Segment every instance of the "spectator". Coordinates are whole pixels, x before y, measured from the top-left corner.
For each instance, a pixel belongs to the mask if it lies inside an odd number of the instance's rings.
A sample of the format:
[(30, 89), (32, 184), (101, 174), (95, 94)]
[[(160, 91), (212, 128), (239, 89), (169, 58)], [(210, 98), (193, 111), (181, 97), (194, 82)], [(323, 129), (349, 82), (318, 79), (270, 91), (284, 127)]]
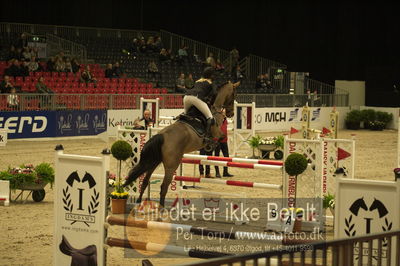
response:
[(113, 67), (113, 73), (114, 77), (118, 78), (122, 78), (124, 74), (122, 69), (119, 64), (119, 62), (116, 62)]
[(81, 80), (86, 83), (96, 83), (97, 81), (96, 79), (90, 71), (90, 69), (89, 65), (86, 65), (86, 67), (84, 71), (82, 72), (81, 76)]
[(239, 57), (239, 52), (236, 48), (235, 45), (232, 50), (231, 49), (230, 54), (232, 62), (232, 66), (236, 66), (238, 63), (240, 56)]
[(154, 125), (154, 121), (151, 117), (151, 111), (147, 109), (143, 112), (143, 118), (139, 120), (145, 122), (145, 129), (149, 128), (147, 127), (152, 127)]
[(176, 82), (176, 92), (179, 93), (184, 93), (186, 92), (185, 85), (185, 77), (184, 73), (181, 73)]
[(113, 69), (113, 65), (111, 64), (107, 64), (107, 66), (105, 72), (105, 77), (108, 78), (115, 78)]
[[(222, 113), (224, 115), (224, 119), (222, 124), (220, 128), (222, 132), (224, 137), (218, 141), (218, 145), (215, 150), (215, 156), (219, 156), (220, 155), (220, 151), (222, 151), (224, 157), (229, 157), (228, 138), (227, 126), (228, 124), (225, 114), (225, 108), (224, 110), (223, 108)], [(223, 177), (233, 177), (233, 175), (228, 172), (228, 167), (224, 167), (223, 170)], [(216, 177), (220, 178), (221, 177), (218, 166), (215, 166)]]
[(239, 65), (237, 65), (234, 70), (232, 74), (232, 75), (234, 82), (236, 82), (240, 81), (244, 78), (244, 74), (243, 74)]
[(17, 94), (16, 93), (16, 89), (13, 87), (12, 86), (10, 93), (7, 97), (7, 105), (10, 109), (11, 108), (15, 110), (18, 109), (19, 103), (19, 98)]
[(144, 53), (146, 53), (147, 49), (146, 44), (143, 37), (141, 38), (143, 39), (139, 40), (139, 52)]
[(62, 58), (63, 57), (56, 57), (55, 66), (56, 73), (57, 72), (64, 72), (65, 70), (65, 63)]
[(157, 52), (156, 49), (156, 47), (154, 43), (154, 37), (152, 36), (150, 36), (147, 41), (146, 46), (147, 53), (150, 53)]
[(22, 33), (20, 37), (17, 41), (16, 45), (14, 46), (17, 48), (22, 48), (20, 49), (27, 47), (28, 45), (28, 43), (26, 33)]
[(51, 96), (48, 94), (53, 94), (54, 92), (49, 88), (48, 88), (44, 82), (44, 78), (45, 77), (41, 76), (35, 86), (36, 88), (36, 93), (47, 94), (40, 97), (41, 104), (39, 105), (42, 107), (47, 107), (51, 106)]
[(167, 52), (168, 56), (171, 61), (175, 60), (175, 56), (172, 51), (172, 49), (168, 49)]
[(7, 61), (8, 61), (12, 59), (20, 59), (21, 56), (18, 54), (16, 48), (12, 45), (11, 45), (8, 57), (7, 56)]
[(178, 51), (178, 57), (180, 62), (187, 62), (188, 60), (188, 54), (187, 49), (188, 47), (184, 45), (182, 45), (182, 46)]
[(157, 66), (154, 60), (151, 60), (149, 63), (148, 68), (148, 70), (147, 68), (149, 74), (151, 75), (153, 79), (156, 79), (158, 75), (159, 78), (160, 76), (160, 74)]
[(49, 88), (47, 86), (44, 82), (44, 77), (42, 76), (40, 77), (39, 77), (38, 81), (35, 86), (38, 93), (45, 93), (50, 94), (48, 93), (53, 93), (53, 91)]
[(22, 53), (22, 57), (26, 60), (30, 60), (32, 56), (32, 54), (29, 47), (25, 47), (22, 49), (24, 49)]
[(265, 73), (266, 74), (262, 75), (262, 83), (263, 89), (264, 89), (266, 93), (274, 93), (273, 89), (272, 84), (269, 78), (269, 74)]
[(215, 69), (216, 65), (215, 58), (214, 60), (213, 53), (209, 53), (209, 55), (207, 59), (206, 58), (206, 63), (209, 67), (210, 66)]
[(36, 47), (32, 47), (31, 50), (31, 57), (34, 56), (36, 58), (38, 58), (39, 53), (38, 52), (38, 48)]
[(21, 69), (19, 61), (16, 59), (15, 59), (11, 61), (11, 65), (6, 69), (5, 68), (4, 72), (6, 75), (15, 77), (18, 76), (23, 76), (23, 70)]
[(50, 72), (54, 72), (55, 70), (55, 59), (56, 58), (52, 57), (47, 61), (47, 66), (46, 70)]
[(220, 59), (217, 59), (215, 68), (217, 72), (218, 71), (219, 72), (223, 72), (225, 69), (224, 65), (221, 63)]
[(163, 44), (161, 40), (161, 37), (159, 36), (155, 36), (154, 40), (155, 52), (157, 52), (161, 51), (162, 48), (163, 50)]
[(80, 64), (78, 62), (76, 58), (73, 58), (71, 61), (72, 71), (73, 73), (77, 73), (78, 72), (80, 68)]
[(4, 78), (4, 80), (0, 82), (0, 92), (1, 94), (10, 93), (11, 91), (14, 87), (11, 83), (10, 81), (10, 77), (7, 75), (5, 75)]
[[(20, 64), (20, 70), (21, 76), (29, 76), (29, 63), (31, 62), (25, 61), (23, 60)], [(40, 70), (40, 66), (39, 64), (39, 68)]]
[(192, 89), (194, 85), (194, 80), (192, 74), (191, 73), (187, 75), (189, 76), (185, 79), (185, 86), (186, 90)]
[(39, 70), (39, 65), (36, 61), (36, 58), (35, 57), (31, 57), (31, 59), (27, 66), (28, 66), (28, 71), (31, 72), (35, 72)]
[(66, 58), (65, 62), (65, 66), (64, 71), (66, 72), (70, 72), (72, 73), (73, 71), (71, 62), (69, 58)]
[(161, 63), (166, 62), (170, 62), (171, 60), (171, 59), (168, 55), (167, 50), (164, 48), (162, 48), (159, 55), (159, 59)]
[(140, 42), (137, 38), (134, 38), (132, 42), (131, 49), (130, 47), (130, 52), (135, 56), (137, 56), (138, 52), (139, 52)]

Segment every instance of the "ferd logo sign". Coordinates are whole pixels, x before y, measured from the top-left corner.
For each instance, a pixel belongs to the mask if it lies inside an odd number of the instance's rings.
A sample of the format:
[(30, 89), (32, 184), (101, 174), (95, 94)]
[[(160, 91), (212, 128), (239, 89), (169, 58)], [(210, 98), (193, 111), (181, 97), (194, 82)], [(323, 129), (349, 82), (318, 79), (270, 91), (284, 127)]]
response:
[(71, 225), (77, 223), (83, 223), (89, 227), (91, 223), (96, 223), (94, 214), (97, 213), (99, 206), (99, 199), (100, 193), (96, 189), (96, 181), (90, 173), (86, 172), (84, 176), (81, 179), (76, 170), (70, 174), (66, 180), (65, 186), (62, 190), (63, 196), (62, 194), (63, 207), (65, 211), (65, 220), (71, 221)]

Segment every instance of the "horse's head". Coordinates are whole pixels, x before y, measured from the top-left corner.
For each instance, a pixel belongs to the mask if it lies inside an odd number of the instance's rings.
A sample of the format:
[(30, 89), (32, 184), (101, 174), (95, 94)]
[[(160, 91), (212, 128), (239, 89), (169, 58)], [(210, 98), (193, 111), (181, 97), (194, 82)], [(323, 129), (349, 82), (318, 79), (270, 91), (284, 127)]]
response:
[(222, 124), (224, 117), (222, 110), (225, 109), (225, 115), (228, 117), (232, 117), (234, 113), (234, 103), (236, 95), (236, 89), (239, 85), (239, 82), (234, 84), (229, 82), (224, 85), (218, 89), (218, 92), (213, 105), (213, 109), (214, 117), (216, 118), (217, 126), (212, 128), (212, 135), (217, 138), (219, 138), (222, 136), (222, 132), (219, 126)]
[(214, 104), (216, 111), (220, 111), (224, 108), (226, 112), (226, 116), (231, 118), (234, 114), (234, 103), (236, 95), (236, 88), (239, 86), (240, 82), (234, 83), (229, 82), (219, 88)]

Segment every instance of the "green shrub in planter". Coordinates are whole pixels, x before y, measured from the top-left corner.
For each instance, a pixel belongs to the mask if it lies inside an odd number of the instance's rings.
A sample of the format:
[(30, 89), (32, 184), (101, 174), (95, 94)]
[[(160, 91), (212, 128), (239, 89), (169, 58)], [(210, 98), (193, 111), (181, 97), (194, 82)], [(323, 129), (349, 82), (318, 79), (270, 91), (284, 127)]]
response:
[(357, 110), (352, 110), (346, 114), (345, 120), (346, 128), (356, 130), (360, 128), (360, 123), (362, 120), (362, 116), (361, 111)]
[(378, 121), (383, 122), (385, 126), (384, 128), (386, 128), (389, 123), (393, 120), (393, 114), (391, 113), (379, 111), (377, 111), (376, 114), (376, 121)]
[(372, 130), (376, 130), (380, 131), (384, 129), (385, 129), (386, 125), (384, 122), (378, 121), (373, 121), (375, 122), (370, 122), (370, 129)]
[(112, 145), (111, 150), (112, 155), (118, 160), (120, 160), (124, 161), (129, 158), (132, 154), (132, 148), (128, 142), (122, 140), (118, 140)]
[(361, 119), (364, 124), (364, 128), (366, 129), (370, 128), (370, 123), (376, 120), (376, 114), (375, 110), (371, 109), (365, 109), (361, 111), (361, 115), (362, 117)]
[(296, 176), (304, 172), (308, 166), (308, 162), (305, 156), (301, 154), (297, 153), (292, 153), (286, 158), (285, 163), (285, 171), (291, 176)]

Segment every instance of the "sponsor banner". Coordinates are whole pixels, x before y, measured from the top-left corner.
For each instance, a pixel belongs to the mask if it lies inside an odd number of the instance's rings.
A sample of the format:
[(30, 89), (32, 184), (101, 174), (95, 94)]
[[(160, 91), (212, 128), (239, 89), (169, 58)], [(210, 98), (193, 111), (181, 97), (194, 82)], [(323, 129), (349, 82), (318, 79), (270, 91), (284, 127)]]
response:
[(24, 111), (22, 112), (2, 112), (0, 115), (0, 129), (4, 129), (8, 131), (8, 139), (26, 138), (55, 137), (55, 129), (54, 125), (56, 120), (56, 111)]
[(88, 110), (84, 111), (76, 110), (72, 110), (68, 111), (59, 111), (56, 113), (55, 136), (79, 136), (96, 135), (106, 131), (107, 127), (107, 112), (104, 110)]
[[(294, 107), (292, 108), (256, 108), (255, 113), (255, 130), (266, 131), (270, 132), (277, 131), (288, 131), (292, 127), (297, 129), (301, 128), (302, 120), (301, 113), (302, 111), (302, 107)], [(311, 107), (311, 123), (310, 127), (312, 128), (321, 130), (324, 127), (329, 127), (330, 115), (333, 107)], [(343, 128), (344, 122), (344, 118), (349, 109), (347, 106), (342, 108), (336, 108), (339, 113), (339, 129)]]
[(141, 118), (140, 114), (140, 110), (134, 109), (136, 110), (130, 110), (126, 109), (128, 110), (108, 110), (107, 112), (108, 116), (107, 128), (107, 132), (109, 136), (117, 136), (117, 127), (119, 126), (124, 127), (128, 126), (129, 127), (133, 127), (134, 125), (134, 120), (138, 118)]
[[(142, 115), (140, 114), (140, 110), (136, 109), (132, 110), (133, 109), (127, 109), (125, 110), (108, 110), (107, 113), (108, 115), (107, 132), (109, 136), (117, 136), (117, 128), (119, 124), (122, 127), (134, 127), (134, 120), (138, 118), (142, 118)], [(160, 116), (177, 116), (183, 112), (183, 109), (160, 109)]]
[[(400, 226), (400, 215), (398, 203), (400, 202), (400, 178), (395, 181), (385, 181), (358, 179), (352, 179), (338, 178), (335, 199), (335, 238), (344, 238), (362, 236), (375, 233), (384, 233), (389, 231), (398, 229)], [(370, 251), (367, 244), (361, 242), (355, 244), (353, 248), (354, 260), (354, 265), (367, 265), (368, 257)], [(396, 264), (395, 259), (396, 248), (396, 243), (392, 242), (392, 250), (389, 252), (388, 240), (385, 238), (381, 240), (383, 245), (381, 250), (382, 264), (384, 265), (390, 261), (392, 266)], [(372, 265), (377, 265), (378, 244), (375, 240), (372, 247)], [(391, 257), (388, 256), (391, 252)]]
[(105, 257), (104, 246), (105, 233), (104, 224), (106, 213), (106, 185), (107, 180), (106, 176), (109, 169), (109, 155), (103, 155), (103, 157), (99, 157), (64, 154), (62, 150), (58, 150), (56, 154), (54, 216), (55, 218), (53, 251), (54, 265), (96, 265), (100, 266), (105, 264)]

